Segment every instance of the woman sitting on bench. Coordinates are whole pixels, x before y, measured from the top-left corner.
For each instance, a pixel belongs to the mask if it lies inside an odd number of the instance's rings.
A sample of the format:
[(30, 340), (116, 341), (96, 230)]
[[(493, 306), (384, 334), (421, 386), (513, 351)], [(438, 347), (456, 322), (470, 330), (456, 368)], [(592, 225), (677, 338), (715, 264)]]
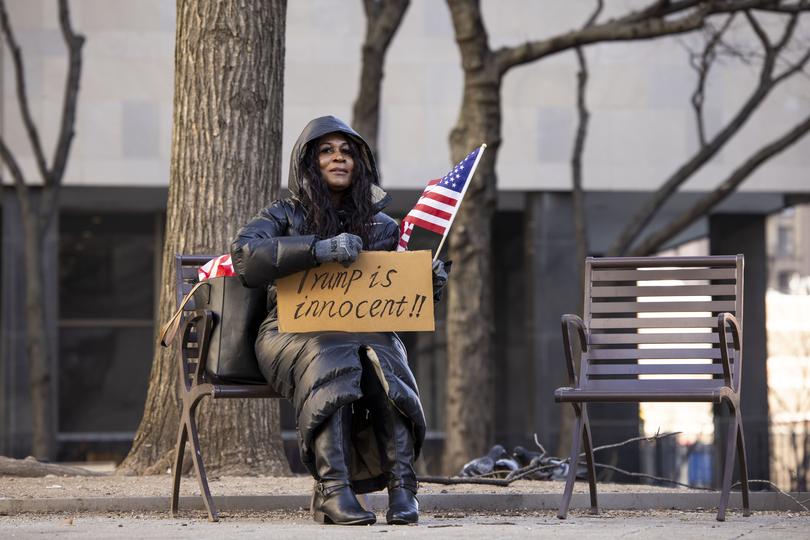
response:
[[(332, 116), (317, 118), (306, 126), (293, 147), (288, 185), (292, 197), (274, 202), (241, 229), (231, 247), (233, 266), (248, 287), (268, 287), (268, 315), (260, 329), (256, 344), (256, 353), (262, 374), (273, 387), (295, 405), (301, 459), (316, 480), (311, 507), (314, 520), (323, 523), (367, 525), (376, 522), (374, 513), (364, 510), (354, 495), (388, 488), (389, 504), (386, 516), (388, 524), (410, 524), (418, 521), (417, 486), (413, 464), (423, 443), (426, 427), (415, 379), (408, 366), (405, 348), (395, 333), (314, 332), (310, 333), (278, 333), (275, 279), (328, 262), (352, 263), (362, 250), (393, 251), (398, 241), (398, 225), (382, 211), (390, 197), (378, 187), (379, 177), (373, 155), (365, 141), (346, 124)], [(434, 290), (437, 295), (448, 279), (442, 262), (434, 263)]]

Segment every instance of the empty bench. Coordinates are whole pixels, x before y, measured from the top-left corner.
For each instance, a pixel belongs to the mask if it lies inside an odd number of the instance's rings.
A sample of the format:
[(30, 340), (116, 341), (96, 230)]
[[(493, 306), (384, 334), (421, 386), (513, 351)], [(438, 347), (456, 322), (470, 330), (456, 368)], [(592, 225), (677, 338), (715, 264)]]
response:
[[(721, 491), (717, 520), (724, 521), (730, 492), (735, 446), (738, 460), (744, 516), (750, 515), (747, 470), (740, 405), (740, 388), (742, 367), (743, 297), (743, 255), (732, 256), (587, 258), (585, 268), (583, 317), (567, 314), (562, 317), (562, 332), (569, 386), (555, 390), (555, 401), (572, 405), (576, 415), (568, 476), (558, 516), (562, 520), (567, 514), (578, 467), (581, 441), (584, 447), (592, 513), (598, 513), (593, 444), (588, 416), (588, 404), (599, 402), (707, 402), (727, 405), (730, 413)], [(578, 374), (576, 369), (572, 327), (576, 332), (582, 356)]]

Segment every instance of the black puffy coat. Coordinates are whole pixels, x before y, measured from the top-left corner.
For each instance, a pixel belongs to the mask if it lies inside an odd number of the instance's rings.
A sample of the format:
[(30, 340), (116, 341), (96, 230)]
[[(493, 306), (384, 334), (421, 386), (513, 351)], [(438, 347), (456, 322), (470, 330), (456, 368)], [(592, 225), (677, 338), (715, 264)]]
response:
[[(388, 332), (370, 333), (334, 332), (278, 333), (275, 279), (316, 266), (312, 248), (317, 237), (304, 234), (307, 214), (307, 188), (301, 177), (301, 163), (307, 143), (329, 133), (341, 132), (355, 139), (361, 146), (367, 167), (374, 175), (372, 194), (375, 214), (364, 250), (391, 251), (398, 241), (398, 228), (395, 221), (381, 211), (390, 198), (377, 186), (378, 174), (371, 152), (361, 137), (341, 121), (331, 116), (316, 119), (309, 123), (294, 146), (290, 166), (289, 189), (293, 197), (277, 201), (262, 211), (239, 231), (231, 247), (234, 268), (248, 287), (268, 287), (268, 315), (260, 329), (256, 344), (256, 352), (262, 373), (275, 390), (292, 402), (296, 412), (299, 448), (302, 460), (315, 477), (312, 443), (317, 427), (341, 406), (357, 402), (363, 395), (360, 384), (363, 363), (369, 360), (394, 406), (412, 422), (415, 456), (419, 455), (426, 428), (416, 382), (408, 366), (405, 348), (396, 334)], [(387, 480), (380, 467), (379, 451), (364, 409), (354, 406), (353, 439), (355, 454), (349, 459), (351, 480), (358, 494), (383, 488)]]

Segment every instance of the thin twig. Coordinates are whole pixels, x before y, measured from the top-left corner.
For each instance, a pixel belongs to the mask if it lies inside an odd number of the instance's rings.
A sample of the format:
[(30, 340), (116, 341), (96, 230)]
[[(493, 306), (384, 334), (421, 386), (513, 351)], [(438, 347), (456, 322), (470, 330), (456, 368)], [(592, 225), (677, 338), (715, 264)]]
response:
[(699, 143), (703, 147), (707, 145), (706, 137), (704, 111), (703, 107), (704, 105), (706, 84), (710, 70), (717, 56), (716, 49), (721, 40), (723, 35), (729, 27), (735, 16), (734, 12), (726, 18), (722, 26), (709, 39), (698, 61), (693, 58), (689, 64), (698, 72), (698, 80), (695, 90), (692, 95), (691, 100), (692, 105), (695, 112)]
[[(796, 497), (778, 487), (777, 485), (772, 482), (768, 480), (754, 479), (749, 479), (748, 482), (750, 484), (754, 483), (759, 484), (765, 484), (770, 486), (777, 492), (789, 498), (801, 507), (805, 512), (810, 512), (810, 508), (809, 508), (802, 502), (810, 502), (810, 499), (803, 501), (798, 500)], [(741, 485), (741, 482), (737, 482), (731, 486), (733, 488)]]
[[(668, 432), (661, 434), (656, 431), (656, 434), (649, 436), (643, 436), (631, 438), (621, 442), (597, 447), (593, 448), (593, 452), (623, 446), (632, 442), (641, 441), (646, 441), (648, 442), (673, 436), (680, 434), (682, 432)], [(584, 452), (579, 455), (584, 456)]]
[(512, 482), (502, 479), (494, 479), (474, 477), (453, 477), (431, 476), (417, 476), (417, 481), (420, 483), (430, 483), (446, 485), (465, 484), (479, 484), (488, 485), (507, 486)]
[(24, 63), (21, 50), (16, 40), (8, 15), (4, 1), (0, 0), (0, 26), (12, 58), (14, 71), (16, 93), (19, 107), (24, 126), (30, 142), (38, 169), (45, 183), (47, 183), (50, 174), (39, 134), (31, 113), (26, 85)]
[(674, 480), (644, 473), (631, 472), (612, 465), (597, 463), (593, 463), (597, 467), (604, 468), (630, 476), (635, 477), (645, 478), (661, 482), (665, 482), (692, 489), (708, 491), (716, 491), (715, 489), (691, 485)]
[(540, 442), (537, 433), (533, 434), (534, 441), (536, 445), (540, 450), (543, 456), (547, 454), (547, 452), (545, 448)]

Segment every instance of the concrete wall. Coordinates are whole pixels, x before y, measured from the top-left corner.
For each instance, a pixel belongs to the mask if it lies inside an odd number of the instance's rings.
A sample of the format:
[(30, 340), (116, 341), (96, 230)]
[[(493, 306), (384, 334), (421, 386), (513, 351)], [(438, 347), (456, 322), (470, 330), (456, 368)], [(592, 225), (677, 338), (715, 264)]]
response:
[[(83, 0), (71, 2), (75, 29), (87, 36), (76, 139), (66, 179), (69, 184), (114, 185), (167, 185), (170, 155), (175, 6), (170, 0)], [(593, 115), (584, 166), (587, 190), (646, 190), (656, 185), (696, 147), (696, 133), (689, 102), (696, 76), (688, 66), (687, 47), (695, 47), (698, 37), (676, 37), (636, 44), (616, 43), (588, 48), (591, 76), (588, 99)], [(448, 9), (443, 1), (414, 0), (390, 49), (384, 86), (381, 137), (382, 170), (387, 187), (420, 189), (428, 179), (444, 173), (449, 163), (447, 136), (458, 114), (462, 77)], [(567, 52), (509, 72), (503, 85), (503, 144), (498, 169), (502, 190), (566, 190), (570, 184), (569, 159), (575, 124), (575, 62)], [(335, 114), (349, 120), (358, 85), (360, 49), (365, 23), (360, 0), (294, 0), (288, 6), (284, 155), (307, 120), (322, 114)], [(56, 16), (56, 3), (48, 0), (9, 3), (10, 17), (24, 51), (32, 108), (50, 156), (55, 136), (65, 69), (65, 54)], [(592, 8), (591, 2), (511, 0), (485, 0), (481, 3), (492, 48), (556, 34), (581, 25)], [(686, 187), (691, 190), (708, 190), (755, 148), (810, 111), (810, 88), (801, 79), (776, 92), (765, 108), (754, 116), (736, 141)], [(710, 135), (728, 120), (756, 80), (756, 69), (733, 61), (720, 62), (709, 81), (706, 114)], [(745, 190), (810, 191), (804, 170), (810, 165), (809, 138), (757, 172), (744, 186)], [(10, 59), (7, 50), (3, 58), (2, 131), (31, 174), (33, 164), (17, 112)], [(742, 22), (731, 38), (745, 49), (756, 49), (754, 38)], [(603, 17), (620, 14), (644, 1), (611, 2)], [(802, 22), (796, 34), (806, 34), (809, 26)]]

